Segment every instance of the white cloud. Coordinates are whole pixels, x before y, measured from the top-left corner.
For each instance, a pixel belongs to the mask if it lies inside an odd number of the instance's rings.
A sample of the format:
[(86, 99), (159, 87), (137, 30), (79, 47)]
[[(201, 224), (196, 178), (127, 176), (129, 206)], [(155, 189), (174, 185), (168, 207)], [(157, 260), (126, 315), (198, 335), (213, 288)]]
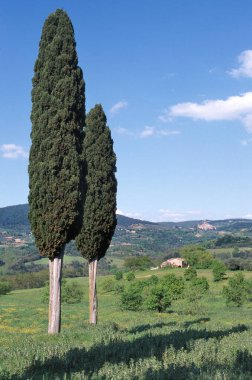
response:
[(157, 130), (156, 133), (157, 135), (164, 136), (170, 136), (179, 135), (181, 132), (177, 130)]
[(140, 134), (141, 139), (142, 138), (145, 138), (153, 136), (155, 133), (155, 128), (150, 126), (145, 126), (143, 130)]
[(149, 126), (145, 126), (143, 130), (140, 134), (140, 138), (146, 138), (154, 136), (166, 136), (179, 135), (180, 133), (180, 131), (174, 130), (170, 130), (162, 129), (164, 130), (159, 129)]
[(120, 127), (119, 127), (114, 130), (117, 134), (131, 136), (135, 136), (135, 133), (126, 128)]
[(119, 127), (114, 129), (114, 130), (117, 134), (134, 137), (134, 138), (139, 139), (143, 139), (155, 136), (172, 136), (179, 135), (181, 131), (176, 130), (160, 129), (150, 126), (145, 126), (142, 131), (134, 132), (126, 128)]
[(252, 50), (245, 50), (240, 54), (238, 58), (238, 62), (240, 63), (240, 67), (237, 69), (232, 69), (230, 72), (229, 70), (229, 74), (235, 78), (243, 77), (247, 77), (252, 78)]
[(0, 148), (1, 156), (4, 158), (9, 159), (28, 158), (28, 152), (21, 146), (14, 144), (4, 144), (0, 146)]
[(138, 212), (125, 212), (119, 209), (117, 209), (116, 214), (122, 215), (132, 218), (139, 218), (137, 219), (141, 218), (140, 219), (142, 218), (142, 214)]
[(160, 209), (160, 216), (158, 217), (159, 221), (172, 221), (177, 222), (181, 221), (190, 220), (199, 219), (202, 214), (203, 213), (199, 210), (183, 211), (185, 212), (176, 211), (172, 211), (168, 209)]
[(231, 96), (224, 100), (220, 99), (214, 100), (207, 100), (201, 103), (185, 102), (187, 103), (179, 103), (173, 106), (166, 110), (160, 118), (164, 122), (169, 122), (171, 118), (178, 117), (185, 117), (190, 118), (195, 120), (214, 121), (225, 121), (238, 120), (242, 122), (249, 133), (252, 133), (252, 92), (248, 92), (237, 96)]
[(241, 142), (241, 145), (246, 146), (252, 143), (252, 139), (250, 138), (251, 139), (247, 139), (241, 140), (240, 144)]
[(128, 104), (128, 102), (126, 101), (119, 101), (110, 108), (110, 114), (113, 115), (117, 113), (122, 109), (127, 108)]
[(249, 214), (244, 215), (243, 218), (248, 219), (252, 219), (252, 214), (249, 213)]

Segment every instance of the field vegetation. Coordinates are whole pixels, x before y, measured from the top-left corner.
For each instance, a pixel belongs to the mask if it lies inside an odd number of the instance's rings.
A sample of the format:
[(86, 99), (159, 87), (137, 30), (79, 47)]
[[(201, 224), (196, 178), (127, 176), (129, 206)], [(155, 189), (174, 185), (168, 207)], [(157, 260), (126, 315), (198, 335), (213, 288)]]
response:
[[(1, 296), (0, 309), (0, 379), (130, 379), (250, 379), (252, 368), (251, 363), (252, 355), (251, 310), (250, 289), (242, 305), (238, 307), (231, 304), (227, 306), (223, 288), (228, 286), (230, 279), (235, 278), (237, 272), (227, 271), (225, 280), (215, 281), (211, 269), (197, 269), (197, 278), (206, 278), (210, 288), (197, 300), (192, 302), (189, 293), (185, 293), (185, 297), (171, 297), (166, 304), (165, 311), (159, 312), (153, 307), (158, 297), (158, 292), (153, 292), (144, 305), (135, 312), (122, 307), (121, 300), (123, 291), (131, 286), (144, 289), (142, 283), (150, 283), (154, 290), (156, 284), (165, 284), (168, 278), (177, 278), (173, 282), (177, 287), (183, 283), (187, 289), (190, 282), (195, 280), (195, 275), (185, 276), (187, 269), (167, 269), (155, 271), (146, 270), (134, 272), (136, 278), (128, 281), (125, 274), (117, 280), (115, 275), (98, 277), (99, 313), (97, 326), (88, 326), (88, 278), (67, 279), (66, 284), (72, 289), (76, 286), (84, 291), (81, 301), (75, 304), (63, 303), (62, 316), (62, 333), (59, 337), (46, 335), (47, 323), (47, 305), (43, 300), (45, 288), (17, 290)], [(252, 272), (243, 271), (244, 279), (252, 280)], [(118, 288), (106, 289), (107, 281), (117, 284)]]

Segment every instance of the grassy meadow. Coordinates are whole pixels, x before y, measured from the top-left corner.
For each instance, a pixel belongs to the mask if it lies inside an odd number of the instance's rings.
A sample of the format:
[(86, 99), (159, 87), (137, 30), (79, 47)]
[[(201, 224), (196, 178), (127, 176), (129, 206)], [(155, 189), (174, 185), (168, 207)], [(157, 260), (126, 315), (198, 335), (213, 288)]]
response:
[[(16, 290), (0, 298), (0, 380), (32, 379), (136, 379), (252, 379), (252, 302), (248, 302), (240, 308), (226, 306), (221, 291), (227, 280), (213, 283), (211, 270), (198, 270), (198, 276), (208, 277), (210, 290), (195, 307), (191, 307), (188, 314), (184, 300), (173, 301), (168, 313), (160, 313), (148, 311), (121, 311), (119, 303), (120, 295), (113, 292), (104, 293), (103, 284), (109, 276), (98, 277), (99, 314), (97, 326), (89, 326), (88, 321), (88, 278), (67, 279), (67, 281), (81, 284), (85, 290), (82, 302), (78, 304), (62, 304), (62, 333), (58, 336), (47, 336), (47, 320), (48, 306), (42, 302), (43, 289)], [(137, 272), (135, 281), (148, 278), (152, 275), (162, 276), (168, 273), (183, 275), (184, 269), (169, 269), (171, 270)], [(246, 278), (252, 278), (252, 272), (244, 272)], [(234, 275), (229, 271), (228, 276)]]

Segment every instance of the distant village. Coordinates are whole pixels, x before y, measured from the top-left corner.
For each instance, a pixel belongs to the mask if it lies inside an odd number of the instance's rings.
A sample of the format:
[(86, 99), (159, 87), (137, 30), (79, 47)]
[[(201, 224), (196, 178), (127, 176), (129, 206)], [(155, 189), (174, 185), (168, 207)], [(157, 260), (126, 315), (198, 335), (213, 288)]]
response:
[(29, 243), (32, 242), (32, 237), (31, 233), (21, 234), (23, 235), (17, 234), (19, 235), (10, 234), (9, 232), (2, 230), (0, 230), (0, 246), (19, 247), (25, 246)]

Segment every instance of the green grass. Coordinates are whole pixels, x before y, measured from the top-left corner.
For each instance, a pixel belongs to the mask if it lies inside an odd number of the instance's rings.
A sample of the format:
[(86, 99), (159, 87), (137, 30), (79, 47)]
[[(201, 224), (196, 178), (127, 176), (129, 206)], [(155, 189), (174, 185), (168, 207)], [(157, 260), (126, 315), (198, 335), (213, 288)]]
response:
[[(84, 260), (81, 256), (70, 256), (64, 255), (64, 264), (70, 264), (74, 261), (77, 261), (83, 264)], [(41, 265), (48, 265), (48, 258), (42, 258), (42, 259), (34, 261), (33, 262), (34, 264)]]
[[(198, 276), (208, 277), (210, 284), (210, 291), (203, 299), (193, 315), (186, 314), (183, 301), (174, 301), (169, 313), (162, 313), (142, 311), (137, 312), (121, 311), (119, 307), (119, 295), (112, 293), (104, 293), (101, 287), (106, 277), (99, 277), (97, 282), (99, 299), (99, 326), (88, 326), (88, 278), (67, 279), (84, 287), (84, 299), (80, 304), (70, 305), (62, 304), (62, 333), (58, 336), (50, 336), (46, 335), (47, 327), (48, 307), (41, 302), (43, 289), (19, 290), (0, 297), (0, 380), (37, 379), (106, 379), (110, 380), (117, 379), (220, 379), (251, 379), (252, 364), (252, 303), (249, 302), (241, 308), (226, 307), (221, 291), (227, 280), (215, 284), (212, 280), (212, 273), (208, 270), (198, 270)], [(137, 281), (154, 275), (163, 276), (168, 273), (183, 275), (184, 269), (170, 269), (166, 270), (136, 272)], [(244, 272), (246, 278), (252, 278), (252, 272)], [(228, 272), (228, 277), (235, 274)]]

